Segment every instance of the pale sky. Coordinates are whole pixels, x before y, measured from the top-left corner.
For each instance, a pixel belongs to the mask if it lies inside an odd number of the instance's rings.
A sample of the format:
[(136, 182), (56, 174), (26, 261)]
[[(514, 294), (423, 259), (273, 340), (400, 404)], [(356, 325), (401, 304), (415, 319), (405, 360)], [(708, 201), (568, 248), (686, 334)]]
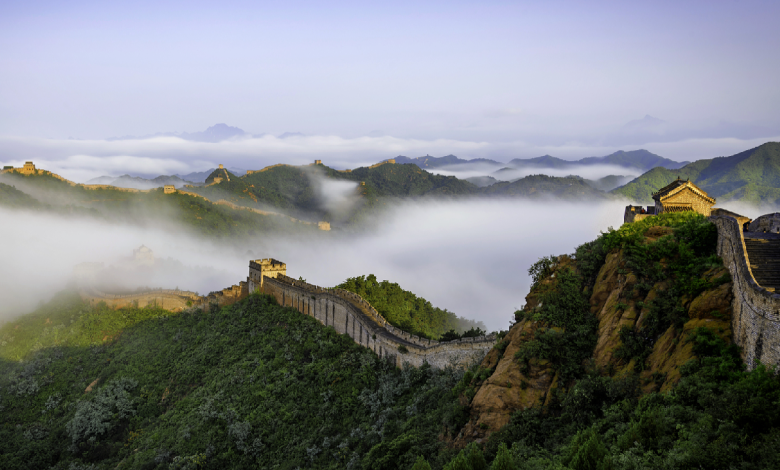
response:
[[(548, 154), (568, 158), (602, 155), (618, 149), (645, 148), (675, 160), (688, 160), (727, 155), (780, 136), (780, 37), (777, 33), (780, 1), (583, 1), (284, 2), (91, 2), (3, 1), (0, 12), (0, 161), (15, 162), (45, 145), (38, 141), (20, 149), (20, 142), (43, 138), (61, 142), (69, 137), (97, 141), (114, 136), (201, 131), (216, 123), (226, 123), (256, 135), (298, 132), (315, 138), (306, 154), (262, 151), (269, 161), (303, 159), (328, 148), (316, 147), (326, 136), (369, 147), (362, 158), (454, 154), (467, 158), (487, 155), (505, 161)], [(103, 152), (59, 146), (55, 158), (121, 156), (146, 157), (123, 146)], [(208, 153), (197, 153), (186, 161), (215, 162)], [(385, 146), (389, 138), (406, 144)]]

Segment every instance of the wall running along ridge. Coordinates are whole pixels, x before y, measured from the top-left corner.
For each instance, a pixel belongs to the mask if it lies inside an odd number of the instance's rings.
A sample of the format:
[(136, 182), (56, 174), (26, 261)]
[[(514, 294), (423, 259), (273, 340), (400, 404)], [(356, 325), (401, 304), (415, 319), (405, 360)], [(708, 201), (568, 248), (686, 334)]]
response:
[[(440, 342), (419, 337), (394, 327), (385, 320), (370, 304), (357, 294), (339, 288), (324, 288), (313, 285), (278, 274), (276, 278), (263, 277), (263, 292), (274, 296), (280, 305), (294, 308), (304, 314), (315, 318), (325, 325), (334, 328), (339, 334), (347, 334), (357, 343), (374, 351), (380, 358), (385, 359), (399, 367), (408, 362), (411, 366), (420, 367), (426, 362), (436, 368), (443, 368), (448, 366), (465, 367), (482, 360), (495, 343), (495, 334), (473, 338), (465, 338), (449, 342)], [(402, 353), (398, 348), (405, 349)]]
[(735, 343), (742, 348), (742, 357), (749, 369), (753, 369), (759, 362), (773, 366), (780, 364), (780, 295), (766, 290), (756, 282), (749, 265), (741, 225), (736, 218), (724, 215), (708, 217), (710, 221), (716, 225), (718, 232), (717, 252), (730, 272), (733, 282), (733, 308), (732, 327)]
[[(347, 334), (357, 343), (372, 350), (380, 357), (399, 367), (406, 363), (419, 368), (426, 362), (436, 368), (453, 367), (467, 367), (482, 360), (494, 345), (496, 338), (494, 334), (473, 338), (464, 338), (448, 342), (440, 342), (419, 337), (394, 327), (385, 320), (370, 304), (357, 294), (339, 288), (322, 288), (278, 274), (276, 278), (263, 276), (262, 292), (273, 295), (280, 305), (294, 308), (305, 315), (312, 316), (325, 325), (334, 328), (339, 334)], [(232, 304), (247, 297), (251, 288), (257, 285), (248, 279), (250, 284), (243, 281), (222, 291), (214, 292), (204, 297), (193, 292), (176, 290), (157, 290), (121, 295), (108, 294), (92, 288), (81, 288), (80, 297), (94, 305), (102, 301), (112, 308), (156, 306), (171, 311), (182, 311), (189, 308), (206, 310), (213, 305), (220, 307)], [(401, 346), (405, 348), (405, 352), (398, 351)]]
[(106, 293), (91, 287), (80, 288), (79, 293), (81, 298), (93, 305), (104, 301), (108, 307), (116, 309), (130, 307), (142, 308), (147, 307), (155, 307), (176, 312), (191, 308), (206, 310), (212, 305), (219, 307), (230, 305), (247, 297), (248, 292), (246, 282), (242, 281), (237, 285), (202, 296), (189, 291), (157, 289), (141, 292), (121, 295)]

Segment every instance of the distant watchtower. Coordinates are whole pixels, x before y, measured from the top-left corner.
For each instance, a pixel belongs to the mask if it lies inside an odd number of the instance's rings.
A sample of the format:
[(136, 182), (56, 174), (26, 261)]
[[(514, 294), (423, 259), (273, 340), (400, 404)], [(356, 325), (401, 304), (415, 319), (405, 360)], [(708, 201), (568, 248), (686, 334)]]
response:
[(26, 161), (20, 172), (21, 173), (27, 175), (31, 174), (35, 174), (37, 170), (36, 171), (35, 165), (30, 161)]
[(164, 194), (172, 194), (176, 193), (176, 189), (174, 185), (164, 185)]
[(322, 164), (322, 160), (315, 160), (314, 163), (314, 165), (320, 165)]
[(286, 275), (286, 264), (272, 258), (267, 258), (250, 261), (249, 266), (249, 275), (247, 279), (248, 291), (251, 293), (258, 289), (262, 292), (263, 284), (263, 277), (275, 278), (279, 275)]

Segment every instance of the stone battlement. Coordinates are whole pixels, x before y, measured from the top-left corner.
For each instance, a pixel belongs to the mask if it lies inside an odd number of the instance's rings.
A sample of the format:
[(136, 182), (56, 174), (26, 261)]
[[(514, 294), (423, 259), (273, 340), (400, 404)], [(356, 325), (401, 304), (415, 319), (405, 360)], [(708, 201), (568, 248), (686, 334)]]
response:
[(294, 279), (286, 275), (286, 264), (273, 258), (250, 260), (248, 280), (205, 296), (189, 291), (158, 289), (128, 294), (109, 294), (89, 287), (80, 289), (81, 298), (93, 304), (104, 302), (111, 308), (154, 306), (173, 311), (180, 311), (191, 308), (206, 310), (213, 305), (220, 307), (232, 304), (257, 291), (273, 295), (280, 305), (295, 308), (303, 314), (311, 316), (340, 333), (349, 335), (355, 342), (370, 349), (383, 358), (400, 367), (405, 363), (418, 367), (426, 363), (438, 368), (450, 366), (466, 367), (482, 359), (495, 344), (496, 336), (492, 335), (441, 342), (413, 335), (393, 326), (367, 301), (355, 293), (337, 288), (325, 288)]
[(307, 315), (314, 317), (327, 326), (332, 326), (340, 333), (347, 334), (359, 344), (371, 349), (380, 356), (399, 366), (406, 362), (418, 367), (426, 362), (435, 367), (446, 367), (450, 365), (464, 367), (483, 358), (495, 343), (496, 335), (488, 335), (474, 338), (464, 338), (448, 342), (441, 342), (417, 336), (392, 326), (371, 304), (356, 293), (337, 288), (325, 288), (294, 279), (284, 275), (278, 275), (274, 278), (264, 278), (263, 292), (273, 295), (281, 305), (292, 307)]
[(727, 215), (716, 215), (708, 218), (716, 225), (718, 232), (717, 252), (732, 276), (734, 297), (733, 304), (732, 329), (735, 343), (741, 348), (743, 359), (751, 370), (760, 362), (773, 366), (780, 364), (780, 294), (774, 293), (759, 285), (754, 276), (748, 258), (743, 232), (743, 224), (735, 217)]

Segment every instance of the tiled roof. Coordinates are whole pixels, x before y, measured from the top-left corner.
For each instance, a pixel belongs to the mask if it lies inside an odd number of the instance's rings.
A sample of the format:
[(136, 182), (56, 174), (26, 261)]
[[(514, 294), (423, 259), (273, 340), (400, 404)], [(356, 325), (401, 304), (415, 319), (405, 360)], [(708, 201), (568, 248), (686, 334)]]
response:
[(693, 192), (709, 202), (715, 204), (715, 199), (711, 197), (704, 191), (688, 180), (682, 180), (679, 178), (668, 185), (653, 193), (653, 199), (660, 202), (683, 190), (683, 189), (687, 188), (693, 191)]

